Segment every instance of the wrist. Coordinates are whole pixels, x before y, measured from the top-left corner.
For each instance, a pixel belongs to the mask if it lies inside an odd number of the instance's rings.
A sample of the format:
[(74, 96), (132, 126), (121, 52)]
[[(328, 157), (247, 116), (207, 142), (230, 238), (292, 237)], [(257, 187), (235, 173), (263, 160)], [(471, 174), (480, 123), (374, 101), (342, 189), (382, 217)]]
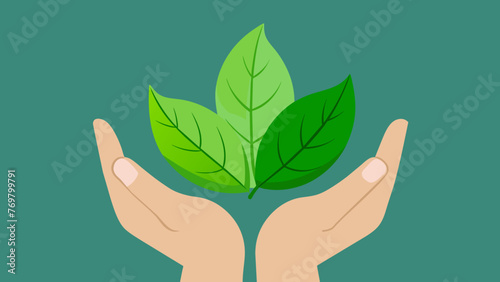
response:
[(186, 265), (183, 267), (181, 281), (184, 282), (212, 281), (223, 282), (230, 282), (243, 281), (244, 258), (244, 254), (242, 255), (234, 256), (230, 258), (222, 260), (218, 258), (211, 261), (207, 261), (200, 263), (195, 263)]
[(300, 260), (296, 261), (290, 257), (268, 256), (262, 254), (256, 256), (257, 282), (275, 282), (279, 281), (288, 282), (300, 281), (319, 282), (319, 274), (316, 262), (308, 259)]

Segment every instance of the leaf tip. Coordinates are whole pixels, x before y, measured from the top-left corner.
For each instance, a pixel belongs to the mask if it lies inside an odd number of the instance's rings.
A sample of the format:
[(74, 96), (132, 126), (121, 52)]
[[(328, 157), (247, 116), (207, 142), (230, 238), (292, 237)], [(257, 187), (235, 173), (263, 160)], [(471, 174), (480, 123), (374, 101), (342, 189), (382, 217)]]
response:
[(159, 95), (150, 84), (149, 87), (149, 99), (152, 101), (156, 101), (158, 104), (158, 97)]
[(151, 94), (155, 94), (156, 92), (150, 84), (149, 86), (149, 93)]
[(350, 84), (352, 87), (353, 81), (352, 83), (352, 78), (351, 74), (348, 74), (347, 78), (345, 79), (343, 83), (345, 84), (343, 85), (347, 85)]
[(260, 25), (253, 30), (260, 33), (264, 33), (264, 27), (265, 27), (264, 23)]

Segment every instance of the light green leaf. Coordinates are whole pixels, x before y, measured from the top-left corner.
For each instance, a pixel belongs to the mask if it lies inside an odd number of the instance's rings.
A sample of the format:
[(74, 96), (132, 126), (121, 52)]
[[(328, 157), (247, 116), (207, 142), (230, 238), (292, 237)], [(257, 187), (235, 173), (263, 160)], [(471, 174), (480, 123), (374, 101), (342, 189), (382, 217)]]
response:
[(325, 172), (340, 156), (347, 144), (353, 127), (355, 112), (355, 104), (354, 91), (350, 75), (345, 81), (334, 87), (305, 97), (295, 102), (288, 107), (274, 120), (265, 134), (258, 152), (255, 177), (257, 185), (249, 196), (250, 199), (259, 187), (267, 189), (277, 190), (293, 188), (310, 182)]
[(226, 59), (220, 71), (216, 88), (216, 104), (218, 114), (229, 123), (239, 136), (244, 146), (251, 169), (251, 187), (254, 186), (253, 176), (258, 146), (265, 132), (272, 121), (281, 111), (294, 101), (293, 87), (292, 82), (286, 67), (279, 55), (266, 38), (263, 24), (252, 31), (237, 43)]
[(249, 182), (249, 167), (240, 141), (237, 135), (223, 119), (210, 110), (195, 103), (187, 101), (163, 97), (158, 94), (150, 87), (149, 101), (150, 117), (153, 134), (159, 149), (168, 162), (182, 175), (190, 181), (207, 189), (227, 193), (235, 193), (248, 192)]

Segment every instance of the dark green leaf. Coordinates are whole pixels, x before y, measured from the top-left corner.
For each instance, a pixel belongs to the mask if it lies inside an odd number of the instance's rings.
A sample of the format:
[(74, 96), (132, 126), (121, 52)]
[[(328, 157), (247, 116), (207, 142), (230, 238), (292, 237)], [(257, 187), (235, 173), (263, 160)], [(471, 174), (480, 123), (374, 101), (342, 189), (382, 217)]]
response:
[(347, 144), (353, 127), (355, 111), (354, 91), (350, 75), (345, 81), (334, 87), (305, 97), (293, 103), (277, 116), (266, 132), (260, 145), (257, 156), (256, 173), (256, 187), (250, 195), (250, 199), (259, 187), (275, 190), (294, 188), (310, 182), (325, 172), (339, 157)]

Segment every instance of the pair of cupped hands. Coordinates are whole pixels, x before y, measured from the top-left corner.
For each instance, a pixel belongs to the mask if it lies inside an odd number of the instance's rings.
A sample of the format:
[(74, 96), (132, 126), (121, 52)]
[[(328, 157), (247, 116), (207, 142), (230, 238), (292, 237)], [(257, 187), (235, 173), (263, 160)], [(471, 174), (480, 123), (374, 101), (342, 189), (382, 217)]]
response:
[[(384, 216), (395, 181), (403, 148), (407, 125), (406, 120), (396, 120), (387, 129), (375, 157), (368, 159), (341, 182), (321, 194), (291, 200), (274, 211), (265, 222), (259, 233), (256, 246), (257, 282), (293, 281), (319, 281), (317, 266), (371, 233), (380, 225)], [(110, 125), (103, 120), (95, 119), (94, 125), (103, 172), (114, 210), (121, 225), (131, 234), (183, 266), (181, 282), (197, 281), (237, 282), (243, 279), (245, 251), (243, 236), (237, 224), (228, 212), (212, 201), (179, 193), (162, 184), (132, 160), (124, 156), (119, 142)], [(180, 210), (181, 206), (192, 206), (195, 202), (202, 203), (203, 208), (192, 220), (186, 221)]]

